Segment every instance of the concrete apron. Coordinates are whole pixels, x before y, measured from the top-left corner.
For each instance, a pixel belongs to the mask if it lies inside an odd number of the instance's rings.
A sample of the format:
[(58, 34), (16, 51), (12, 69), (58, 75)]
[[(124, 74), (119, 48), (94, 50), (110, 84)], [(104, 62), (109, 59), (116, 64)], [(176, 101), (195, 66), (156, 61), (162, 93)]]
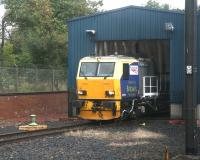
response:
[[(183, 119), (183, 117), (182, 108), (183, 108), (181, 104), (171, 104), (170, 107), (170, 115), (171, 119)], [(197, 107), (197, 114), (196, 117), (197, 115), (197, 120), (200, 120), (200, 104), (198, 104)]]

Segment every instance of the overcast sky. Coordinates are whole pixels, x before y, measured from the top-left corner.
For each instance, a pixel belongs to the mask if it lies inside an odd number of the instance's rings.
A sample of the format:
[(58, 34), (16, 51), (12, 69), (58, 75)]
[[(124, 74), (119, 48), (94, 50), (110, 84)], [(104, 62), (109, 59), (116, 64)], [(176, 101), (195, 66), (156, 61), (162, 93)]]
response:
[[(104, 5), (103, 5), (102, 9), (107, 10), (118, 8), (130, 5), (143, 6), (147, 3), (148, 0), (103, 0)], [(171, 8), (178, 8), (183, 9), (185, 4), (185, 0), (155, 0), (158, 2), (161, 4), (162, 4), (166, 3), (170, 5)], [(3, 15), (5, 10), (4, 9), (2, 5), (0, 5), (0, 19)]]
[[(149, 1), (147, 0), (103, 0), (104, 4), (103, 9), (107, 10), (116, 8), (120, 8), (121, 7), (130, 5), (143, 6)], [(183, 9), (185, 5), (185, 0), (155, 0), (161, 4), (165, 4), (163, 3), (169, 4), (171, 8), (178, 8)]]
[(5, 11), (3, 6), (1, 4), (0, 6), (0, 19), (2, 17)]

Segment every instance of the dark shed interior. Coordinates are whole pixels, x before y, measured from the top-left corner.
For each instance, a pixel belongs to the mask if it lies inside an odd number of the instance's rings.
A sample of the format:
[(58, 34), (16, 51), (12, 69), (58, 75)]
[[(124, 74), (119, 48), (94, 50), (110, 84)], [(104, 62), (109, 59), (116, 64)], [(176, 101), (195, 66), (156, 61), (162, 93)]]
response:
[(121, 41), (98, 41), (96, 44), (96, 49), (97, 55), (114, 55), (112, 54), (124, 55), (137, 58), (150, 58), (153, 62), (155, 75), (159, 77), (159, 91), (160, 95), (169, 95), (169, 91), (170, 87), (169, 85), (170, 73), (170, 41), (168, 40), (151, 40), (131, 41), (123, 41), (119, 40)]

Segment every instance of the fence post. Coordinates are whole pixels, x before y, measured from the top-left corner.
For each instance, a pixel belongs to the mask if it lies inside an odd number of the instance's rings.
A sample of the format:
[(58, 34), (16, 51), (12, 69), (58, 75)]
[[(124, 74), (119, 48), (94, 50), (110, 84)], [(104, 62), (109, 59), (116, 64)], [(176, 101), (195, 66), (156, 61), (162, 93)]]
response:
[(35, 66), (35, 87), (37, 91), (39, 90), (40, 92), (41, 87), (40, 89), (40, 85), (37, 84), (39, 84), (38, 81), (39, 83), (38, 76), (39, 78), (38, 73), (38, 68), (39, 67)]
[(18, 75), (19, 77), (18, 72), (18, 68), (16, 64), (15, 66), (15, 91), (17, 94), (18, 90), (19, 79)]
[(55, 71), (56, 70), (52, 69), (52, 91), (54, 91), (54, 87), (55, 75)]

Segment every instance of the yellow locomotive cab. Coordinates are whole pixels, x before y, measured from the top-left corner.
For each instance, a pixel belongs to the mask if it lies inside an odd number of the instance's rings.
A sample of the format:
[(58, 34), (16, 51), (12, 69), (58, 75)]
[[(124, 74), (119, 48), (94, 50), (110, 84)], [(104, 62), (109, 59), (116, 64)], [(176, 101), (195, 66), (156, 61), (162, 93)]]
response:
[(77, 93), (78, 101), (80, 102), (79, 115), (80, 118), (91, 120), (109, 120), (119, 118), (127, 113), (133, 112), (135, 99), (139, 94), (142, 95), (142, 92), (140, 91), (139, 82), (142, 78), (139, 78), (139, 61), (131, 57), (119, 56), (105, 56), (95, 57), (85, 57), (80, 60), (76, 79), (77, 81)]
[[(123, 59), (118, 58), (116, 57), (109, 56), (105, 57), (86, 57), (80, 60), (79, 67), (77, 75), (77, 90), (78, 100), (82, 101), (82, 105), (80, 109), (79, 117), (84, 119), (97, 120), (108, 120), (118, 118), (120, 117), (120, 104), (121, 96), (120, 79), (122, 75), (122, 67)], [(128, 60), (131, 62), (133, 60)]]

